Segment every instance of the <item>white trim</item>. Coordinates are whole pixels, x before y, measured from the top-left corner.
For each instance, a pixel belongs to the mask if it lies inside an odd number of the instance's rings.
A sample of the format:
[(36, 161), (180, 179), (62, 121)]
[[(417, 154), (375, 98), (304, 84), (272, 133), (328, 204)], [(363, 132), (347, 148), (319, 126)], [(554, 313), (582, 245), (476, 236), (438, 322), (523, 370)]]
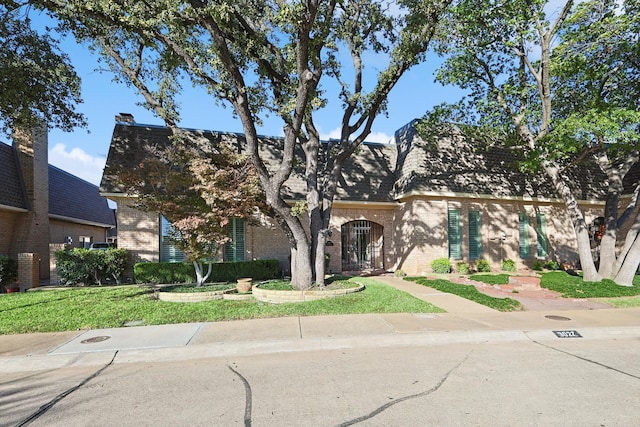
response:
[(17, 212), (26, 213), (30, 211), (27, 209), (21, 208), (5, 205), (0, 204), (0, 210), (6, 210), (14, 212)]
[(52, 219), (65, 221), (80, 224), (110, 229), (115, 227), (114, 225), (85, 220), (58, 215), (53, 214), (49, 214), (49, 218)]
[[(439, 197), (456, 198), (493, 200), (516, 201), (546, 203), (565, 203), (564, 200), (556, 198), (531, 197), (527, 196), (499, 196), (482, 194), (447, 192), (425, 191), (412, 191), (407, 193), (401, 194), (396, 197), (399, 200), (414, 197)], [(605, 201), (593, 200), (578, 200), (579, 204), (605, 205)]]

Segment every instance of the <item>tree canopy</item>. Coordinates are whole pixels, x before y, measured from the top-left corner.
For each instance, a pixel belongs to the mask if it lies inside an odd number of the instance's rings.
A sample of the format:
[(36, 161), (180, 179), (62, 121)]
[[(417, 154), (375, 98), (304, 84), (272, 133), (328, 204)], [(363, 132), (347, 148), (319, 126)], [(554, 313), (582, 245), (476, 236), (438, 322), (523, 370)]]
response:
[[(402, 0), (395, 2), (370, 0), (222, 1), (217, 2), (164, 0), (151, 2), (135, 2), (120, 0), (46, 0), (32, 2), (47, 10), (80, 40), (87, 41), (102, 53), (119, 79), (137, 88), (144, 97), (147, 106), (163, 119), (168, 127), (178, 134), (179, 109), (174, 98), (184, 84), (192, 84), (210, 94), (215, 102), (231, 106), (242, 123), (249, 155), (271, 208), (289, 239), (292, 252), (292, 283), (299, 288), (309, 287), (313, 281), (324, 285), (324, 250), (338, 180), (344, 163), (368, 136), (375, 118), (385, 111), (388, 95), (405, 72), (424, 59), (449, 0)], [(266, 164), (259, 154), (258, 126), (266, 116), (281, 118), (284, 137), (279, 165)], [(307, 194), (305, 210), (308, 221), (283, 198), (283, 185), (294, 169), (296, 147), (303, 148)], [(327, 144), (325, 156), (320, 156), (321, 140), (314, 119), (316, 110), (329, 104), (334, 108), (342, 108), (340, 138)], [(365, 63), (374, 61), (377, 66), (366, 68)], [(339, 87), (335, 94), (330, 89), (332, 84)]]
[[(596, 281), (602, 277), (611, 278), (622, 284), (630, 284), (640, 259), (640, 243), (638, 239), (640, 216), (627, 215), (636, 208), (638, 185), (633, 199), (623, 215), (618, 214), (623, 178), (638, 160), (638, 142), (640, 119), (638, 108), (638, 1), (592, 0), (578, 3), (571, 0), (564, 1), (557, 10), (551, 9), (551, 2), (540, 0), (518, 0), (499, 4), (490, 0), (460, 0), (448, 16), (447, 34), (451, 39), (439, 49), (447, 58), (437, 77), (442, 82), (456, 85), (469, 90), (469, 96), (455, 105), (441, 105), (429, 115), (429, 121), (449, 120), (467, 125), (466, 129), (521, 148), (528, 156), (527, 167), (542, 170), (553, 184), (558, 194), (564, 201), (575, 228), (581, 264), (586, 280)], [(608, 177), (607, 205), (605, 209), (606, 231), (600, 249), (600, 271), (596, 270), (591, 250), (588, 226), (570, 187), (569, 168), (579, 166), (584, 161), (595, 162)], [(632, 221), (631, 232), (626, 236), (625, 249), (616, 256), (617, 232), (625, 221)]]
[(18, 1), (5, 1), (0, 6), (0, 82), (2, 89), (0, 93), (0, 119), (2, 131), (6, 133), (12, 129), (19, 128), (27, 129), (45, 123), (49, 128), (57, 127), (69, 132), (76, 127), (86, 125), (83, 115), (75, 110), (77, 105), (82, 102), (80, 94), (80, 81), (67, 55), (60, 51), (57, 40), (47, 34), (40, 34), (31, 28), (31, 21), (29, 17), (29, 7)]

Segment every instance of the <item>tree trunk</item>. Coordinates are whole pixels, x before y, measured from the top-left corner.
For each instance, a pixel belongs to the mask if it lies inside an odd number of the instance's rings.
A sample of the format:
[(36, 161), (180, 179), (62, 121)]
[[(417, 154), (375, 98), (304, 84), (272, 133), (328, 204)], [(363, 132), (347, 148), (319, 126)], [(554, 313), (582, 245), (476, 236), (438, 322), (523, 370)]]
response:
[(637, 238), (629, 250), (619, 271), (614, 279), (616, 284), (624, 286), (633, 286), (634, 277), (640, 265), (640, 239)]

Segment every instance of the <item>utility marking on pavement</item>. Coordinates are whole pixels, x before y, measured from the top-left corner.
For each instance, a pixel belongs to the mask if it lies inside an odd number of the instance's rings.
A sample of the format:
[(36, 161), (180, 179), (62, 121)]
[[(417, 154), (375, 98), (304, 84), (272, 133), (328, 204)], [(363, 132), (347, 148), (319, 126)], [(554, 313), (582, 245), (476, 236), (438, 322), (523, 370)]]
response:
[(97, 336), (95, 337), (89, 338), (81, 341), (81, 344), (89, 344), (102, 342), (107, 340), (111, 338), (110, 336)]
[(559, 338), (582, 338), (582, 336), (578, 331), (574, 330), (559, 330), (557, 331), (551, 331)]

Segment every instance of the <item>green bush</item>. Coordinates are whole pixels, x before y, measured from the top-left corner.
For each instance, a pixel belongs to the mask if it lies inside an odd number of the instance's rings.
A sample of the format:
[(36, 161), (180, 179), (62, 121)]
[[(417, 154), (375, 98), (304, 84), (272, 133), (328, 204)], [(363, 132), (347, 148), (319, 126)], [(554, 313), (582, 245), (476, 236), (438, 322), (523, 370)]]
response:
[(484, 259), (479, 259), (476, 264), (476, 268), (478, 272), (489, 272), (492, 270), (488, 261)]
[[(210, 277), (206, 280), (209, 282), (226, 282), (233, 281), (243, 277), (250, 277), (256, 280), (260, 280), (273, 279), (279, 277), (280, 272), (278, 260), (256, 260), (252, 261), (213, 263)], [(195, 270), (192, 263), (175, 263), (161, 262), (157, 263), (145, 262), (135, 264), (134, 269), (135, 277), (137, 283), (195, 283), (196, 279), (195, 274)], [(203, 269), (207, 270), (206, 265)]]
[(461, 274), (468, 274), (469, 272), (469, 265), (465, 262), (458, 262), (456, 265), (456, 271)]
[(560, 270), (560, 264), (556, 261), (552, 260), (548, 260), (544, 265), (544, 268), (548, 270), (554, 270), (552, 271), (559, 270)]
[(57, 251), (53, 254), (56, 260), (56, 268), (60, 280), (60, 284), (68, 286), (99, 285), (112, 280), (119, 284), (122, 275), (129, 264), (130, 260), (130, 253), (125, 249), (91, 250), (83, 248), (75, 248), (73, 249), (65, 249)]
[(439, 258), (432, 261), (431, 264), (432, 271), (435, 273), (442, 274), (446, 274), (451, 272), (451, 266), (450, 262), (448, 258)]
[(516, 270), (515, 262), (513, 260), (509, 259), (506, 259), (502, 261), (501, 269), (504, 271), (515, 272)]
[(542, 271), (544, 266), (543, 262), (539, 260), (534, 260), (532, 267), (533, 270), (536, 271)]
[(7, 256), (0, 256), (0, 288), (5, 285), (9, 285), (13, 283), (17, 277), (17, 262), (13, 259)]

